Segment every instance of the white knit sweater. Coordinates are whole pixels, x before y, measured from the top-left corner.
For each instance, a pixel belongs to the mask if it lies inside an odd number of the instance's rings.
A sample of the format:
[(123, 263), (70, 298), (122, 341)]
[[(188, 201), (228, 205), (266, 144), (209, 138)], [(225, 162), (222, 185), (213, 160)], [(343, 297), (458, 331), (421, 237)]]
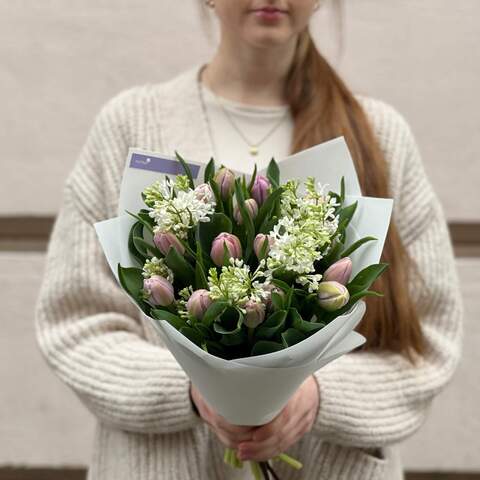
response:
[[(173, 154), (176, 149), (186, 158), (204, 160), (213, 154), (196, 84), (199, 64), (167, 82), (136, 87), (123, 92), (108, 102), (99, 113), (82, 151), (65, 184), (62, 206), (53, 230), (48, 250), (45, 275), (36, 307), (36, 326), (39, 345), (51, 367), (62, 380), (73, 389), (98, 420), (89, 478), (93, 480), (149, 480), (228, 479), (229, 468), (223, 464), (223, 446), (191, 409), (188, 377), (149, 325), (143, 323), (137, 310), (118, 286), (109, 269), (92, 226), (94, 222), (116, 216), (120, 183), (128, 147), (133, 146)], [(355, 352), (342, 357), (315, 373), (320, 385), (321, 405), (313, 430), (287, 452), (304, 463), (304, 468), (298, 472), (280, 463), (277, 467), (282, 479), (392, 479), (401, 477), (401, 469), (393, 460), (396, 444), (415, 432), (423, 422), (431, 400), (451, 378), (460, 355), (463, 310), (451, 244), (442, 207), (428, 180), (412, 133), (404, 118), (386, 103), (359, 95), (389, 164), (391, 193), (395, 200), (393, 218), (407, 247), (424, 276), (424, 283), (409, 286), (416, 299), (428, 345), (428, 352), (421, 364), (415, 367), (397, 353)], [(380, 454), (373, 455), (370, 448), (378, 448)]]

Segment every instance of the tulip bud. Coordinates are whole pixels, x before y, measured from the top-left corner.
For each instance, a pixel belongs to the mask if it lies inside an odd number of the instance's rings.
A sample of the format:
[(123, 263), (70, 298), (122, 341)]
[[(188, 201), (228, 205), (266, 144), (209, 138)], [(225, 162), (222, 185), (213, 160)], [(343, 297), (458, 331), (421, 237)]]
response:
[(186, 307), (189, 314), (195, 317), (200, 320), (201, 319), (212, 302), (210, 298), (208, 290), (204, 289), (200, 289), (193, 292), (186, 304)]
[(318, 302), (321, 307), (328, 311), (334, 311), (339, 309), (348, 303), (350, 297), (347, 287), (336, 281), (325, 281), (319, 283), (318, 294)]
[(249, 300), (245, 305), (246, 314), (243, 321), (246, 326), (250, 328), (255, 328), (264, 321), (265, 315), (265, 305), (261, 303), (253, 301), (254, 300)]
[(348, 283), (352, 270), (352, 260), (348, 257), (344, 257), (333, 264), (324, 272), (323, 277), (323, 281), (335, 281), (344, 285)]
[(157, 275), (154, 275), (149, 278), (144, 279), (143, 286), (147, 297), (147, 301), (151, 304), (155, 306), (167, 306), (171, 304), (174, 300), (174, 290), (172, 284), (168, 280), (161, 276)]
[(223, 232), (219, 234), (214, 240), (212, 244), (211, 251), (210, 255), (215, 265), (219, 266), (223, 266), (225, 251), (224, 244), (228, 253), (228, 258), (242, 258), (242, 249), (240, 241), (235, 235), (228, 233)]
[(230, 170), (222, 166), (217, 172), (214, 177), (214, 179), (219, 188), (221, 196), (223, 200), (227, 200), (232, 194), (235, 186), (235, 174)]
[(206, 183), (203, 183), (199, 185), (194, 189), (196, 199), (205, 203), (213, 203), (214, 201), (214, 195), (210, 185)]
[(153, 241), (156, 246), (161, 252), (163, 255), (167, 255), (170, 247), (174, 247), (180, 255), (184, 255), (185, 249), (183, 245), (180, 241), (173, 233), (169, 232), (157, 232), (154, 236)]
[(269, 181), (265, 176), (261, 175), (257, 175), (253, 184), (251, 192), (252, 196), (256, 201), (258, 205), (262, 205), (265, 201), (269, 194), (269, 190), (271, 185)]
[[(245, 206), (250, 218), (254, 219), (257, 216), (258, 212), (258, 206), (256, 201), (252, 198), (245, 200)], [(242, 217), (240, 209), (238, 205), (236, 205), (234, 209), (234, 218), (239, 225), (243, 224), (243, 217)]]
[(253, 245), (254, 251), (258, 259), (260, 259), (260, 256), (262, 249), (265, 240), (268, 240), (267, 248), (266, 249), (265, 254), (267, 254), (274, 242), (274, 240), (271, 236), (260, 233), (255, 236)]

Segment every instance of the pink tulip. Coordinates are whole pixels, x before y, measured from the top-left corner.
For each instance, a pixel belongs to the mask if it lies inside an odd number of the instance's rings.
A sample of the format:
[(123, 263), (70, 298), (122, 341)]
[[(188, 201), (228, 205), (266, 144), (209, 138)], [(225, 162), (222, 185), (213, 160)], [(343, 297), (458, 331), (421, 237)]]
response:
[(269, 194), (269, 190), (271, 185), (269, 181), (265, 176), (261, 175), (257, 175), (253, 184), (251, 192), (252, 196), (256, 201), (259, 206), (264, 203)]
[(319, 283), (318, 293), (318, 302), (321, 307), (328, 311), (334, 311), (339, 309), (348, 303), (350, 297), (348, 289), (341, 283), (334, 281), (324, 281)]
[(265, 316), (265, 311), (266, 309), (264, 304), (250, 300), (245, 304), (246, 313), (243, 321), (246, 326), (250, 328), (254, 328), (261, 324), (264, 320)]
[(201, 319), (212, 302), (210, 298), (208, 290), (204, 289), (200, 289), (193, 292), (186, 304), (187, 311), (193, 316), (200, 320)]
[(229, 258), (242, 258), (242, 249), (240, 241), (235, 235), (228, 233), (223, 232), (219, 234), (214, 240), (212, 244), (211, 251), (210, 255), (214, 263), (218, 266), (222, 266), (224, 261), (224, 253), (225, 255), (224, 247), (225, 246), (228, 253), (227, 256)]
[(184, 255), (185, 249), (183, 245), (180, 241), (173, 233), (167, 232), (157, 232), (154, 236), (153, 240), (158, 249), (160, 250), (163, 255), (167, 255), (171, 247), (175, 248), (180, 255)]
[(196, 199), (205, 203), (212, 203), (214, 200), (214, 195), (212, 190), (209, 184), (205, 183), (203, 183), (199, 185), (194, 189)]
[[(245, 206), (250, 218), (255, 219), (258, 213), (258, 206), (256, 201), (252, 198), (245, 200)], [(234, 218), (239, 225), (243, 224), (243, 217), (242, 217), (240, 209), (238, 205), (236, 205), (233, 214)]]
[(151, 305), (158, 306), (167, 306), (171, 304), (174, 300), (174, 290), (172, 284), (168, 280), (161, 276), (157, 275), (154, 275), (149, 278), (145, 279), (143, 283), (144, 290), (148, 297), (147, 300)]
[(348, 283), (352, 270), (352, 260), (348, 257), (344, 257), (331, 265), (328, 269), (324, 272), (322, 280), (325, 281), (335, 281), (345, 285)]
[(257, 234), (254, 240), (254, 244), (253, 245), (254, 251), (258, 259), (260, 259), (260, 254), (265, 240), (268, 240), (268, 242), (265, 254), (267, 254), (274, 242), (274, 240), (271, 236), (260, 233), (258, 234)]
[(218, 186), (220, 191), (221, 196), (223, 200), (227, 200), (232, 194), (235, 186), (235, 174), (230, 170), (222, 166), (217, 172), (214, 177), (214, 179)]

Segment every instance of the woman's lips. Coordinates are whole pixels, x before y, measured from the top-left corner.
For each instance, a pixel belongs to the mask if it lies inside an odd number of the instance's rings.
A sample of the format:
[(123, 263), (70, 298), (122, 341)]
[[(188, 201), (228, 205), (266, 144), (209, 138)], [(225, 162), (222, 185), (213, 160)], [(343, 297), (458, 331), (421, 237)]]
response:
[(271, 8), (266, 8), (258, 9), (253, 11), (253, 12), (257, 18), (268, 21), (277, 21), (281, 19), (285, 14), (286, 16), (286, 11), (284, 11), (274, 8), (269, 7)]

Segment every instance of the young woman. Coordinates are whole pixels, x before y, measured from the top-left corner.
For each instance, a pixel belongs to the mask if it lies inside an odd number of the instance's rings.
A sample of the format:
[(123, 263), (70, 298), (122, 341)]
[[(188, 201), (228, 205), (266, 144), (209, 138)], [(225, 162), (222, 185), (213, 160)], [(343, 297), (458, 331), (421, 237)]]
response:
[[(318, 51), (309, 33), (308, 24), (319, 4), (313, 0), (210, 0), (204, 5), (220, 22), (221, 36), (217, 51), (209, 63), (196, 65), (166, 82), (136, 87), (120, 93), (105, 105), (97, 117), (80, 156), (65, 185), (63, 203), (51, 237), (44, 280), (36, 309), (36, 325), (40, 347), (55, 372), (75, 391), (98, 420), (89, 479), (146, 479), (205, 480), (237, 478), (239, 474), (223, 463), (224, 445), (236, 448), (242, 459), (266, 460), (283, 451), (302, 461), (304, 468), (298, 472), (283, 464), (275, 465), (281, 479), (402, 479), (402, 470), (395, 445), (415, 432), (422, 424), (431, 401), (452, 376), (460, 354), (462, 307), (451, 244), (442, 207), (425, 173), (416, 142), (406, 121), (394, 108), (378, 100), (352, 93)], [(207, 405), (176, 361), (120, 289), (109, 270), (91, 224), (116, 215), (120, 182), (128, 147), (136, 146), (173, 155), (176, 149), (186, 158), (205, 162), (212, 156), (229, 167), (263, 167), (272, 156), (278, 159), (343, 134), (355, 161), (364, 196), (394, 197), (394, 212), (382, 259), (391, 265), (375, 288), (386, 293), (383, 298), (368, 298), (366, 315), (358, 329), (368, 340), (362, 349), (342, 357), (315, 373), (302, 385), (281, 413), (267, 425), (255, 428), (230, 425)]]

